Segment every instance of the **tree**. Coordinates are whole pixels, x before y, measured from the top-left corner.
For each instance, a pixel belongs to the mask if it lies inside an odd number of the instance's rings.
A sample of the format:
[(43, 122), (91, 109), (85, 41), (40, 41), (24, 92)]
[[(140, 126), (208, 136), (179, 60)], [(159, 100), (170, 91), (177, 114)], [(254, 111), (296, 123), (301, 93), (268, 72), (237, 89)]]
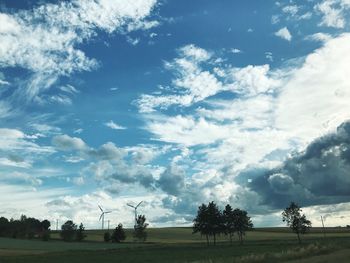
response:
[(198, 233), (202, 234), (201, 235), (206, 237), (206, 241), (208, 246), (209, 246), (209, 233), (210, 235), (209, 226), (207, 221), (207, 217), (208, 211), (207, 213), (208, 208), (207, 205), (203, 204), (202, 205), (198, 207), (197, 215), (193, 221), (193, 234)]
[(227, 204), (223, 212), (223, 219), (224, 233), (229, 236), (230, 242), (231, 246), (233, 242), (233, 236), (236, 230), (235, 221), (235, 215), (232, 208), (229, 204)]
[(3, 217), (0, 217), (0, 237), (3, 237), (8, 236), (9, 233), (10, 223), (7, 218)]
[(214, 245), (216, 245), (216, 236), (221, 234), (223, 231), (223, 218), (221, 212), (217, 206), (214, 202), (210, 202), (208, 205), (202, 204), (198, 209), (197, 215), (195, 219), (192, 221), (194, 222), (193, 229), (193, 233), (198, 233), (200, 231), (201, 235), (206, 235), (207, 245), (209, 245), (209, 237), (213, 235)]
[(138, 239), (139, 240), (145, 242), (147, 238), (147, 234), (146, 229), (148, 227), (148, 223), (146, 223), (146, 220), (145, 215), (139, 215), (136, 220), (136, 223), (134, 227), (134, 238)]
[(82, 223), (79, 226), (79, 227), (76, 232), (76, 241), (80, 242), (84, 240), (86, 236), (85, 232), (84, 234), (85, 229)]
[(212, 237), (213, 235), (214, 245), (216, 245), (216, 236), (221, 234), (223, 231), (222, 213), (221, 212), (216, 204), (213, 201), (208, 204), (207, 214), (208, 213), (207, 217), (209, 228), (209, 233)]
[(50, 229), (49, 229), (51, 225), (50, 221), (46, 220), (43, 220), (41, 223), (41, 233), (40, 235), (42, 240), (44, 241), (48, 241), (50, 238)]
[(109, 232), (105, 232), (104, 235), (104, 241), (106, 242), (110, 242), (111, 240), (111, 236)]
[(77, 229), (77, 225), (72, 222), (74, 221), (68, 220), (61, 226), (61, 232), (60, 234), (63, 240), (68, 242), (73, 241), (76, 234)]
[(112, 242), (115, 242), (120, 243), (120, 242), (125, 240), (126, 239), (126, 235), (122, 224), (118, 224), (118, 225), (113, 232), (111, 238)]
[(312, 224), (311, 223), (306, 217), (305, 214), (301, 214), (302, 210), (296, 203), (292, 202), (291, 202), (290, 206), (285, 209), (282, 214), (282, 218), (283, 222), (286, 222), (287, 226), (289, 226), (292, 230), (292, 231), (296, 233), (298, 238), (299, 244), (301, 244), (301, 241), (300, 234), (304, 234), (308, 231)]
[(247, 211), (241, 210), (237, 208), (238, 209), (233, 210), (232, 212), (234, 228), (237, 233), (239, 240), (240, 244), (243, 244), (243, 237), (245, 234), (245, 232), (253, 227), (253, 224), (250, 217), (248, 216)]

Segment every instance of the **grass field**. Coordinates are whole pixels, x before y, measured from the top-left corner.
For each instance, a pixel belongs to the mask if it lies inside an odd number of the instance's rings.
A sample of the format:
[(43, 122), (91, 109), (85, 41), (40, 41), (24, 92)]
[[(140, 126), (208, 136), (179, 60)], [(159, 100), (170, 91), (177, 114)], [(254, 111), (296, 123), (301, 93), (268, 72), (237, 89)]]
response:
[[(225, 237), (220, 237), (217, 246), (206, 247), (205, 239), (198, 235), (192, 235), (190, 228), (163, 228), (161, 229), (148, 229), (148, 239), (146, 243), (135, 243), (132, 239), (131, 229), (127, 231), (128, 239), (122, 244), (102, 243), (104, 231), (92, 230), (87, 232), (87, 240), (80, 243), (67, 243), (60, 241), (58, 232), (52, 234), (53, 241), (45, 242), (34, 240), (23, 240), (0, 238), (0, 263), (24, 262), (28, 263), (35, 262), (41, 263), (48, 262), (65, 262), (69, 263), (92, 262), (171, 262), (216, 263), (237, 262), (284, 262), (289, 259), (293, 262), (333, 262), (335, 258), (337, 263), (347, 262), (350, 257), (350, 230), (343, 228), (339, 229), (333, 228), (327, 229), (325, 239), (321, 229), (315, 228), (303, 238), (303, 245), (299, 247), (295, 235), (285, 228), (274, 228), (256, 229), (247, 233), (244, 245), (239, 245), (237, 242), (231, 247)], [(329, 261), (319, 261), (325, 259)]]

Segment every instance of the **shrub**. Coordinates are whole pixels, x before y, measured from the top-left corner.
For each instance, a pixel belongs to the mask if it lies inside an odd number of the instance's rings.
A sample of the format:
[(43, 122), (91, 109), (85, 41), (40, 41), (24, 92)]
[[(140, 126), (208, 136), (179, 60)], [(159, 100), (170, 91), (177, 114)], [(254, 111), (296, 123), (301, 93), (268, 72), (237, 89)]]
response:
[(105, 232), (104, 235), (104, 241), (106, 242), (110, 242), (111, 240), (111, 236), (109, 232)]
[(116, 242), (118, 243), (125, 240), (126, 239), (126, 235), (122, 224), (119, 224), (115, 229), (113, 232), (112, 236), (111, 237), (112, 242)]

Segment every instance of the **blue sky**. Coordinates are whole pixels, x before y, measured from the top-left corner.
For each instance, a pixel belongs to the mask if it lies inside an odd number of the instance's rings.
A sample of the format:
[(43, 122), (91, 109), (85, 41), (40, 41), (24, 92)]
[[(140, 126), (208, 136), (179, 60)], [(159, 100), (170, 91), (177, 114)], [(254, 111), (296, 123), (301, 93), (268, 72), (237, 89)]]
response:
[(152, 226), (185, 225), (190, 224), (198, 206), (203, 202), (215, 201), (222, 206), (227, 203), (248, 210), (257, 226), (281, 225), (280, 212), (291, 201), (298, 201), (305, 209), (315, 225), (319, 224), (320, 213), (328, 218), (327, 225), (345, 224), (338, 214), (348, 208), (350, 181), (347, 171), (350, 165), (347, 155), (350, 87), (347, 80), (350, 67), (349, 0), (271, 1), (148, 0), (128, 1), (120, 0), (70, 1), (26, 1), (0, 0), (0, 189), (5, 197), (1, 202), (0, 216), (17, 217), (23, 213), (37, 217), (82, 222), (90, 228), (99, 226), (97, 203), (113, 211), (109, 218), (114, 225), (120, 222), (132, 226), (132, 213), (125, 204), (145, 200), (140, 211), (146, 214)]

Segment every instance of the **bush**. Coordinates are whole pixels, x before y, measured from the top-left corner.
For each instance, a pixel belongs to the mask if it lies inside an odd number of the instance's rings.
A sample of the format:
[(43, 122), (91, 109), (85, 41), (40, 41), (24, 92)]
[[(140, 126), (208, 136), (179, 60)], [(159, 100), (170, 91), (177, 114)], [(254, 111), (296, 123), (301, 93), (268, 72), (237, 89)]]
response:
[(50, 231), (49, 230), (45, 230), (42, 234), (41, 239), (42, 237), (42, 241), (49, 241), (50, 239)]
[(111, 236), (109, 232), (105, 232), (104, 235), (104, 241), (106, 242), (110, 242), (111, 240)]
[(84, 232), (85, 230), (85, 229), (82, 223), (81, 223), (78, 229), (77, 228), (76, 237), (76, 241), (80, 242), (84, 240), (86, 236)]
[(125, 240), (126, 239), (126, 235), (122, 224), (119, 224), (115, 229), (113, 232), (112, 236), (111, 237), (112, 242), (116, 242), (118, 243)]
[(146, 222), (146, 219), (144, 215), (140, 215), (137, 217), (136, 224), (134, 227), (134, 238), (139, 240), (140, 241), (145, 242), (147, 238), (147, 234), (146, 229), (148, 225)]
[(73, 241), (76, 234), (77, 226), (77, 225), (72, 222), (74, 221), (69, 220), (63, 224), (61, 228), (62, 230), (60, 234), (63, 240), (68, 242)]

